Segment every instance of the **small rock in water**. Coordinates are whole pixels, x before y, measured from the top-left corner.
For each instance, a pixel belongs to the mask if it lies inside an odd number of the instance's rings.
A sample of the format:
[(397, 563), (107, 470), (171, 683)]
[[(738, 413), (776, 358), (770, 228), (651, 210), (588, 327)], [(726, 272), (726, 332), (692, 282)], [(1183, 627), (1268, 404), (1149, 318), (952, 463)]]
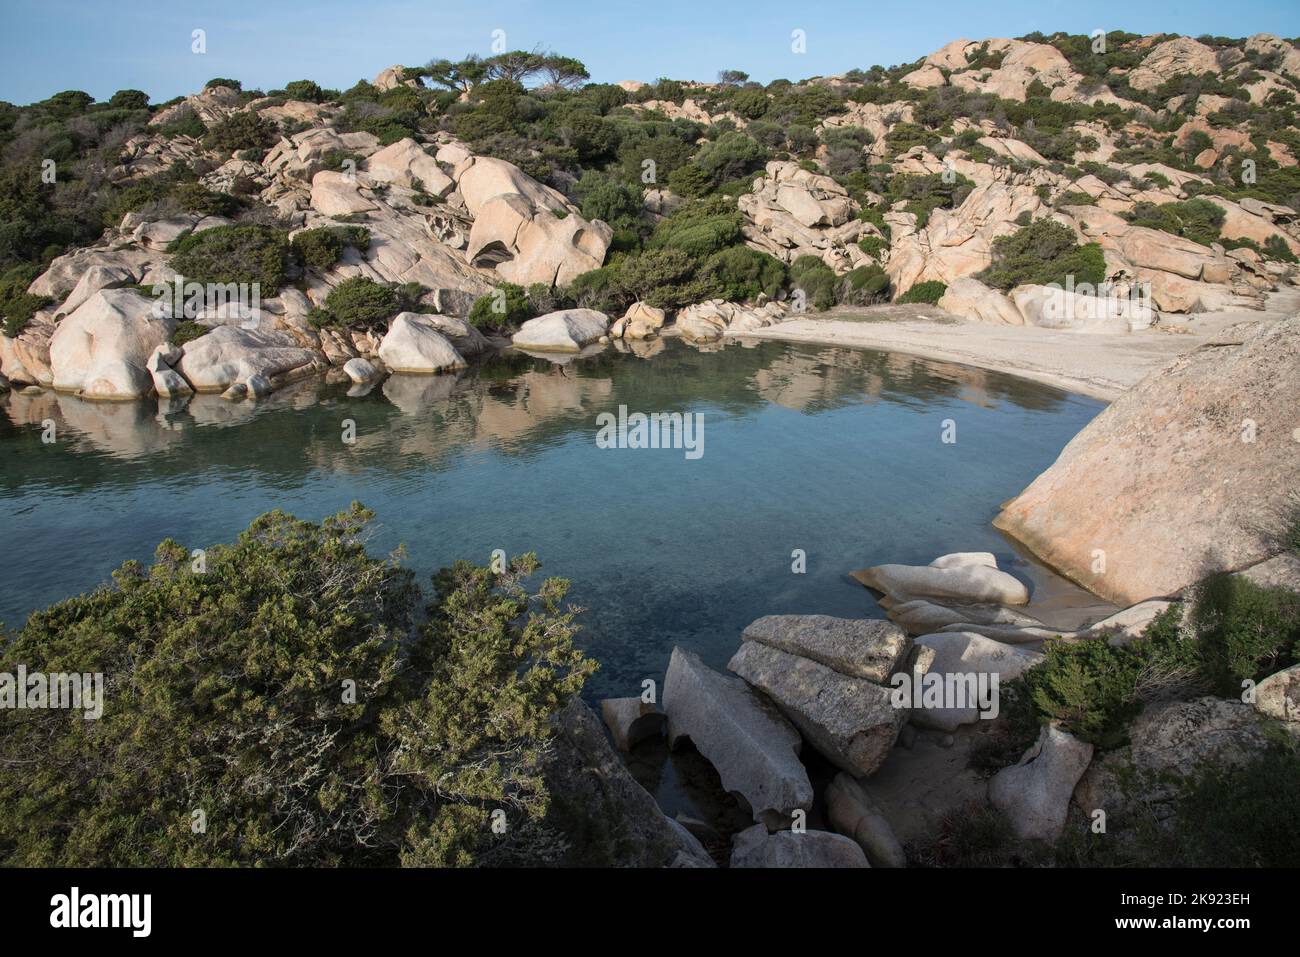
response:
[(613, 736), (616, 746), (622, 751), (628, 751), (641, 741), (660, 736), (665, 726), (667, 717), (656, 705), (647, 703), (637, 696), (602, 700), (601, 705), (602, 720)]

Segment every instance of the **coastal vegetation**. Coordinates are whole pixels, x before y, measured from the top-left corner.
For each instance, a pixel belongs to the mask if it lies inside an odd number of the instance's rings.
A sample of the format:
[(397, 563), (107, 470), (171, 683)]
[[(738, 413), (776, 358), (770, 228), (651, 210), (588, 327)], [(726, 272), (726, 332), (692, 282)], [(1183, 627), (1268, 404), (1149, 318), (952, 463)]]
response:
[(549, 795), (541, 774), (554, 714), (577, 693), (596, 666), (573, 647), (577, 610), (566, 603), (567, 581), (549, 578), (533, 593), (523, 585), (539, 564), (527, 554), (495, 570), (460, 562), (433, 575), (428, 602), (398, 555), (376, 558), (365, 550), (371, 512), (356, 504), (317, 525), (276, 511), (260, 516), (232, 543), (194, 552), (171, 539), (160, 544), (152, 564), (125, 563), (114, 574), (112, 583), (35, 613), (0, 645), (0, 670), (103, 672), (109, 702), (101, 720), (69, 720), (66, 711), (39, 709), (9, 713), (0, 725), (0, 760), (26, 770), (0, 776), (0, 860), (9, 866), (461, 865), (524, 861), (557, 841), (545, 822)]

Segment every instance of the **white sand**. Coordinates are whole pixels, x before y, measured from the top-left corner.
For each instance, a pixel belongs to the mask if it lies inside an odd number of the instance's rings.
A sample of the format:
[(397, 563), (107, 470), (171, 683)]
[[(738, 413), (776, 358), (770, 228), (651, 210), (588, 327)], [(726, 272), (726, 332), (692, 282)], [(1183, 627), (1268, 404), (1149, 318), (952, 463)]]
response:
[(772, 339), (892, 351), (1013, 374), (1109, 401), (1176, 357), (1194, 349), (1228, 326), (1241, 321), (1268, 321), (1300, 311), (1300, 288), (1285, 287), (1269, 296), (1266, 311), (1243, 311), (1164, 316), (1158, 327), (1129, 335), (1102, 335), (1064, 332), (1029, 326), (990, 325), (953, 317), (936, 307), (887, 305), (860, 309), (838, 308), (816, 316), (794, 319), (754, 332), (727, 338)]

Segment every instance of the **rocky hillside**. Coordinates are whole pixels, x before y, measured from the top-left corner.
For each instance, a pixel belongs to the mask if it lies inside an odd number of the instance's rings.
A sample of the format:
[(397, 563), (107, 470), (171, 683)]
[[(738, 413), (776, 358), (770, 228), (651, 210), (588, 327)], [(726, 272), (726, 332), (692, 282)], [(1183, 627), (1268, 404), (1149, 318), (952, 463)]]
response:
[[(462, 365), (495, 335), (515, 334), (520, 347), (571, 352), (603, 337), (653, 338), (674, 320), (682, 336), (698, 342), (841, 303), (929, 302), (976, 321), (1124, 332), (1159, 322), (1158, 313), (1259, 306), (1264, 293), (1293, 278), (1300, 246), (1297, 112), (1300, 48), (1262, 33), (1245, 40), (1116, 34), (1095, 38), (1063, 35), (953, 42), (916, 63), (762, 86), (728, 70), (722, 83), (589, 84), (577, 60), (525, 52), (391, 69), (341, 92), (302, 79), (265, 94), (220, 77), (196, 94), (154, 107), (141, 91), (121, 90), (104, 104), (71, 90), (24, 108), (1, 103), (0, 385), (64, 390), (106, 400), (217, 390), (238, 399), (338, 366), (357, 382), (392, 372), (436, 372)], [(1054, 289), (1109, 281), (1121, 292), (1118, 302)], [(1151, 293), (1135, 306), (1125, 296), (1137, 288)]]

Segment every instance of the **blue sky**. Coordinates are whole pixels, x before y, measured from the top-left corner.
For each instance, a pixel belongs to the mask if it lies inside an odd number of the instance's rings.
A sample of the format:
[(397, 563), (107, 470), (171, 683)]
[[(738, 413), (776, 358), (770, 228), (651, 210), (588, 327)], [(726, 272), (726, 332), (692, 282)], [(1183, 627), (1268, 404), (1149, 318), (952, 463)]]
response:
[[(1015, 37), (1031, 31), (1087, 33), (1095, 29), (1242, 36), (1265, 31), (1292, 38), (1300, 34), (1300, 4), (1295, 0), (1191, 0), (1163, 3), (991, 0), (956, 2), (917, 0), (887, 3), (843, 0), (607, 0), (598, 3), (563, 0), (319, 0), (305, 3), (288, 0), (0, 0), (0, 99), (26, 104), (65, 89), (82, 89), (101, 100), (121, 88), (143, 89), (157, 102), (196, 90), (215, 75), (240, 79), (246, 88), (274, 89), (293, 79), (310, 78), (327, 87), (345, 87), (394, 63), (421, 64), (435, 57), (490, 53), (493, 30), (504, 30), (508, 49), (544, 47), (582, 59), (597, 81), (670, 77), (711, 80), (722, 67), (745, 70), (758, 81), (839, 73), (851, 68), (909, 62), (956, 38)], [(806, 31), (807, 53), (791, 53), (791, 31)], [(206, 30), (207, 53), (191, 52), (191, 32)]]

